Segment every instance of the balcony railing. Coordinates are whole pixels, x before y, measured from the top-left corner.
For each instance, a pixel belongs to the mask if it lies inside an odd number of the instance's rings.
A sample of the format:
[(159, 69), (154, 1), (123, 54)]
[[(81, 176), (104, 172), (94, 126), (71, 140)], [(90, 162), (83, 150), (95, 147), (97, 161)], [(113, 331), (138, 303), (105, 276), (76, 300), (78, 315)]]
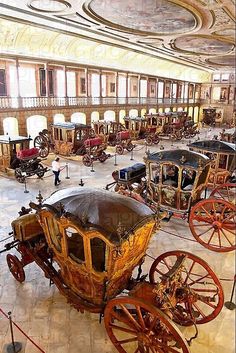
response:
[(186, 104), (190, 103), (195, 104), (200, 101), (191, 99), (191, 103), (188, 99), (179, 99), (157, 98), (135, 97), (128, 97), (130, 98), (122, 97), (17, 97), (0, 97), (0, 109), (4, 109), (37, 108), (52, 108), (57, 107), (80, 106), (107, 105), (153, 105), (153, 106), (165, 104), (166, 105), (182, 104)]

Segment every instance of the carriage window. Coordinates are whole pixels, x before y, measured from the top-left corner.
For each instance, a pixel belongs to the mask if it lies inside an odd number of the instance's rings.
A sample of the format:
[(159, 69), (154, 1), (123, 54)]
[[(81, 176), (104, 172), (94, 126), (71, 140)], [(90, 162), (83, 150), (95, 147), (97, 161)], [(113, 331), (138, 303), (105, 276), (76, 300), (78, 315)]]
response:
[(162, 170), (162, 182), (164, 185), (168, 185), (176, 187), (178, 186), (178, 179), (179, 171), (178, 167), (171, 164), (165, 164), (167, 165), (163, 165)]
[(160, 166), (156, 164), (152, 164), (150, 165), (150, 169), (151, 181), (152, 181), (157, 184), (158, 182), (159, 184), (160, 176)]
[(219, 168), (224, 169), (228, 168), (227, 167), (227, 155), (220, 154), (219, 157)]
[(65, 229), (68, 252), (69, 257), (75, 261), (79, 263), (85, 262), (84, 246), (83, 238), (81, 234), (79, 234), (77, 230), (71, 227), (69, 227)]
[(182, 173), (181, 188), (183, 190), (191, 190), (193, 189), (193, 185), (196, 177), (196, 172), (194, 170), (188, 169), (183, 169)]
[(201, 173), (198, 180), (197, 187), (198, 187), (203, 184), (205, 183), (209, 170), (210, 166), (206, 166), (208, 167), (205, 167), (203, 171)]
[(91, 253), (92, 261), (92, 266), (94, 269), (95, 270), (99, 272), (103, 272), (106, 270), (105, 263), (106, 248), (106, 244), (102, 239), (98, 238), (94, 238), (90, 240)]
[(236, 167), (236, 159), (235, 155), (229, 155), (228, 170), (231, 171), (235, 169)]
[(62, 236), (57, 222), (52, 216), (45, 219), (47, 219), (47, 225), (50, 237), (52, 242), (56, 249), (57, 250), (61, 252), (61, 240)]
[(66, 133), (66, 138), (67, 142), (72, 142), (72, 130), (67, 130)]

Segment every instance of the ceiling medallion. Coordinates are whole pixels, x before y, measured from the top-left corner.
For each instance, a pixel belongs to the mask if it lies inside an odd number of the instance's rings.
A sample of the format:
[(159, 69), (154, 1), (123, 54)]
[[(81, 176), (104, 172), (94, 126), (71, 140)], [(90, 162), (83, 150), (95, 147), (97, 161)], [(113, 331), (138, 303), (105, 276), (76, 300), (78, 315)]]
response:
[(133, 0), (91, 0), (86, 3), (83, 10), (91, 17), (104, 24), (134, 33), (140, 33), (164, 35), (190, 32), (198, 26), (199, 18), (194, 9), (183, 5), (172, 0), (139, 0), (141, 1)]
[(30, 8), (36, 11), (46, 13), (55, 13), (57, 14), (63, 12), (69, 8), (71, 8), (71, 4), (66, 1), (62, 0), (32, 0), (26, 5)]
[(235, 67), (236, 63), (235, 62), (235, 56), (233, 55), (228, 55), (224, 56), (221, 56), (213, 58), (211, 58), (205, 61), (207, 62), (214, 65), (231, 67)]

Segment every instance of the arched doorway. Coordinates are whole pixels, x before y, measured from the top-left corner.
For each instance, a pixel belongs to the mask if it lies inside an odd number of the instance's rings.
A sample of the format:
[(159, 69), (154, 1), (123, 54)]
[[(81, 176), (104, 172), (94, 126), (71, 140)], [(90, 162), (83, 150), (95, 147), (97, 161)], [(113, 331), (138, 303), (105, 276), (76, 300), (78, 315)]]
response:
[(64, 114), (62, 114), (58, 113), (54, 115), (53, 120), (54, 123), (61, 123), (65, 122), (65, 118)]
[(124, 118), (126, 115), (126, 111), (124, 110), (120, 110), (119, 113), (119, 122), (122, 124), (124, 124)]
[(117, 120), (115, 118), (115, 112), (110, 110), (106, 111), (105, 110), (104, 116), (104, 120), (107, 121), (113, 121)]
[(138, 110), (136, 109), (131, 109), (129, 112), (129, 117), (137, 117), (138, 115)]
[(27, 118), (26, 122), (27, 128), (27, 134), (31, 136), (32, 140), (30, 144), (30, 146), (33, 146), (33, 141), (34, 139), (39, 133), (41, 131), (44, 129), (47, 129), (47, 118), (44, 116), (39, 115), (35, 115)]
[(91, 124), (93, 124), (93, 122), (99, 121), (99, 112), (95, 111), (91, 113)]
[(194, 109), (194, 122), (197, 123), (199, 122), (199, 107), (196, 106)]
[(149, 114), (155, 114), (156, 113), (156, 109), (154, 108), (150, 108), (149, 110)]
[(8, 117), (3, 120), (3, 125), (4, 135), (15, 136), (19, 135), (18, 121), (17, 120), (15, 117)]
[(141, 110), (141, 116), (144, 116), (146, 114), (147, 110), (144, 108), (142, 109)]
[(86, 115), (85, 113), (75, 112), (77, 113), (73, 113), (71, 116), (71, 122), (83, 124), (86, 124)]

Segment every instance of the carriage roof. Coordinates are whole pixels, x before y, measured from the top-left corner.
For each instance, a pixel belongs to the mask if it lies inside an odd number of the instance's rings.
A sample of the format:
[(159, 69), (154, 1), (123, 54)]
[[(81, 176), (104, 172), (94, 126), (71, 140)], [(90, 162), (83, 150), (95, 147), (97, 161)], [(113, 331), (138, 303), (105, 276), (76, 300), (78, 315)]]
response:
[(204, 140), (202, 141), (196, 141), (188, 145), (190, 148), (193, 147), (198, 148), (205, 151), (223, 153), (235, 153), (236, 149), (236, 148), (235, 144), (217, 140)]
[(84, 124), (80, 123), (68, 122), (63, 122), (61, 123), (56, 123), (52, 124), (52, 127), (60, 128), (65, 129), (88, 129), (92, 127), (89, 125)]
[(120, 244), (123, 240), (127, 239), (134, 230), (140, 227), (149, 220), (154, 218), (154, 212), (148, 207), (133, 199), (114, 193), (103, 190), (91, 189), (86, 188), (81, 190), (81, 188), (72, 187), (54, 192), (49, 198), (45, 200), (42, 206), (51, 209), (55, 212), (59, 212), (62, 207), (65, 215), (79, 223), (84, 229), (95, 228), (100, 232), (110, 241), (115, 244)]
[(24, 136), (17, 136), (19, 135), (14, 136), (4, 135), (0, 135), (0, 143), (3, 144), (12, 144), (21, 143), (27, 141), (31, 141), (32, 139), (32, 138)]
[(131, 121), (137, 121), (138, 122), (143, 121), (147, 121), (147, 118), (146, 117), (142, 117), (136, 116), (138, 117), (124, 117), (124, 120)]
[(199, 166), (203, 167), (212, 161), (206, 156), (202, 154), (195, 152), (181, 149), (183, 150), (177, 149), (179, 150), (172, 150), (149, 153), (147, 156), (147, 161), (154, 162), (161, 164), (165, 162), (172, 162), (177, 165), (180, 166), (186, 166), (190, 167), (195, 168), (197, 169)]

